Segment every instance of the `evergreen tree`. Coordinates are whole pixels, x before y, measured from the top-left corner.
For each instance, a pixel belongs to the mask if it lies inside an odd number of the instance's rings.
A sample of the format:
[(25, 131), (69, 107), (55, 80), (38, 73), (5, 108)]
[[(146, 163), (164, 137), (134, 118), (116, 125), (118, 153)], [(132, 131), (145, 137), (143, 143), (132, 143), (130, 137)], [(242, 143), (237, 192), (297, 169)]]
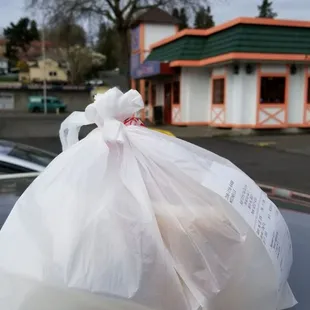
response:
[(172, 16), (173, 16), (179, 20), (179, 30), (185, 29), (188, 28), (188, 18), (186, 13), (185, 8), (181, 8), (180, 10), (176, 8), (174, 8), (172, 12)]
[(178, 19), (180, 19), (180, 16), (178, 8), (174, 8), (172, 12), (172, 16)]
[(195, 20), (194, 24), (195, 28), (200, 29), (207, 29), (212, 27), (215, 25), (212, 14), (211, 15), (211, 10), (210, 6), (207, 6), (207, 8), (201, 7), (200, 8), (196, 13)]
[(263, 0), (261, 4), (261, 5), (258, 6), (259, 15), (257, 16), (260, 18), (275, 18), (277, 17), (277, 13), (273, 11), (272, 4), (273, 6), (273, 2), (268, 0)]
[(16, 24), (12, 23), (6, 28), (4, 30), (4, 35), (7, 40), (7, 47), (6, 56), (9, 60), (11, 66), (15, 66), (18, 59), (18, 55), (19, 51), (26, 52), (28, 49), (31, 42), (40, 39), (39, 31), (38, 31), (36, 22), (27, 18), (21, 18)]
[(180, 13), (180, 18), (179, 16), (180, 21), (179, 28), (181, 30), (187, 28), (188, 28), (188, 19), (185, 8), (183, 8), (185, 7), (181, 8)]
[(84, 46), (86, 45), (87, 37), (86, 33), (83, 27), (78, 24), (73, 20), (68, 19), (64, 19), (54, 26), (49, 26), (45, 31), (45, 36), (47, 40), (52, 42), (55, 46), (60, 47), (68, 48), (74, 45)]
[(97, 44), (96, 51), (106, 56), (106, 61), (102, 69), (107, 70), (112, 70), (119, 66), (118, 65), (119, 59), (118, 60), (119, 51), (120, 47), (119, 42), (116, 38), (117, 38), (117, 33), (115, 29), (111, 26), (105, 23), (102, 23), (99, 30), (98, 40)]

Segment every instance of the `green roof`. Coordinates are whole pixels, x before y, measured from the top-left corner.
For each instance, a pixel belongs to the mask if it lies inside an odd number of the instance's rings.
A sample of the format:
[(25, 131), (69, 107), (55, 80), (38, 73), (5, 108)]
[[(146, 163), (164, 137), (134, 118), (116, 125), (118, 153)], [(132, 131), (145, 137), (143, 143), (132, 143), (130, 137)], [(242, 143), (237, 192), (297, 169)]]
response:
[(310, 54), (310, 28), (300, 27), (275, 26), (242, 24), (238, 24), (234, 26), (207, 36), (197, 36), (189, 35), (181, 37), (175, 40), (152, 50), (147, 60), (167, 61), (182, 60), (199, 60), (234, 52), (253, 53), (297, 54)]
[(183, 60), (198, 59), (201, 54), (201, 50), (203, 50), (206, 43), (206, 38), (199, 36), (186, 36), (181, 38), (155, 49), (151, 53), (146, 60), (172, 61), (177, 59), (179, 60)]

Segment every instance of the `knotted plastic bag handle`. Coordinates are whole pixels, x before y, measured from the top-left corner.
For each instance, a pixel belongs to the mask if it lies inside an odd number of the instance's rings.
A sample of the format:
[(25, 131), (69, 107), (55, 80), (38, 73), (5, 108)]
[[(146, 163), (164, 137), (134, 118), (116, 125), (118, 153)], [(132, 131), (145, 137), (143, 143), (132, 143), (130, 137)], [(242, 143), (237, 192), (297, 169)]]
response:
[(78, 139), (80, 128), (85, 125), (95, 124), (102, 129), (104, 140), (109, 141), (122, 141), (123, 139), (120, 133), (124, 121), (143, 108), (144, 104), (141, 96), (137, 90), (130, 90), (124, 94), (117, 88), (112, 88), (105, 93), (96, 95), (94, 102), (86, 107), (85, 112), (74, 112), (71, 114), (62, 122), (59, 133), (63, 151), (64, 151), (79, 141)]

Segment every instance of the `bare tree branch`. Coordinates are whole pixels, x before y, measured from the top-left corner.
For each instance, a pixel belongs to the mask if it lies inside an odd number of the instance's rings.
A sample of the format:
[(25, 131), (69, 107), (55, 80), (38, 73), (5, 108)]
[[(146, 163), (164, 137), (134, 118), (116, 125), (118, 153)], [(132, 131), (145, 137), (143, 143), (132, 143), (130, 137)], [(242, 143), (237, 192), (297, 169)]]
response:
[[(129, 69), (130, 41), (129, 32), (133, 19), (143, 10), (158, 7), (171, 10), (175, 7), (180, 8), (182, 7), (186, 9), (188, 13), (196, 11), (199, 7), (204, 6), (210, 2), (207, 0), (23, 0), (28, 2), (28, 7), (43, 12), (49, 16), (50, 20), (54, 23), (65, 17), (73, 18), (75, 20), (82, 20), (86, 18), (95, 18), (99, 17), (111, 22), (117, 33), (120, 44), (120, 53), (119, 57), (120, 61), (119, 66), (123, 73), (129, 77)], [(213, 0), (216, 1), (227, 1), (225, 0)]]

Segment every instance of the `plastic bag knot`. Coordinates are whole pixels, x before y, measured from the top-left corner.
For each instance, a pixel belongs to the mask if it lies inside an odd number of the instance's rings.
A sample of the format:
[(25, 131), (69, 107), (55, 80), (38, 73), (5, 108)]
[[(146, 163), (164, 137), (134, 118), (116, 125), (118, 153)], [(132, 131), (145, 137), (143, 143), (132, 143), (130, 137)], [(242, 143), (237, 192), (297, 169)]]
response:
[(98, 127), (104, 126), (104, 122), (108, 120), (116, 120), (120, 122), (124, 122), (128, 118), (143, 108), (144, 104), (141, 95), (135, 90), (130, 90), (124, 94), (117, 88), (113, 88), (102, 94), (97, 94), (93, 103), (87, 106), (85, 110), (85, 115), (90, 123), (96, 123)]
[(141, 95), (135, 90), (130, 90), (124, 94), (117, 88), (113, 88), (102, 94), (97, 94), (93, 103), (87, 106), (84, 112), (74, 112), (63, 121), (59, 133), (63, 151), (64, 151), (79, 141), (79, 131), (82, 126), (86, 125), (95, 124), (101, 129), (105, 140), (123, 140), (121, 133), (121, 129), (123, 125), (122, 122), (131, 117), (137, 112), (143, 108), (144, 104)]
[(144, 104), (141, 95), (135, 90), (130, 90), (124, 94), (117, 88), (113, 88), (102, 94), (97, 94), (93, 103), (87, 106), (85, 110), (85, 116), (90, 123), (95, 123), (98, 127), (103, 129), (102, 132), (105, 139), (109, 141), (118, 140), (123, 140), (122, 136), (120, 133), (124, 121), (138, 111), (143, 108)]

